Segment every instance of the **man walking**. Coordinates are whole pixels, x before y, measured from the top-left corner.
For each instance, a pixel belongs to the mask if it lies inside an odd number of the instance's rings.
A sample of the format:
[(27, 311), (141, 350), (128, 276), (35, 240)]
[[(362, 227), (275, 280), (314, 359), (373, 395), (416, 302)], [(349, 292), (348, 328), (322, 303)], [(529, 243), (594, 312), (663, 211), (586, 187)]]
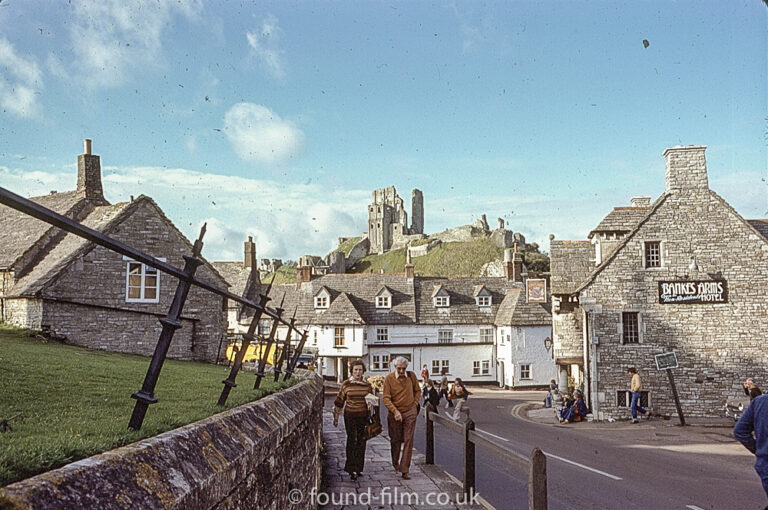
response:
[(640, 406), (639, 402), (640, 402), (642, 387), (642, 380), (634, 367), (630, 367), (627, 371), (631, 378), (631, 392), (632, 396), (631, 401), (631, 405), (632, 423), (638, 423), (637, 414), (638, 411), (649, 419), (651, 415), (650, 411)]
[(768, 395), (760, 395), (754, 398), (735, 426), (733, 431), (734, 437), (756, 456), (755, 469), (762, 482), (763, 488), (768, 497)]
[(418, 404), (421, 393), (419, 382), (415, 374), (407, 370), (408, 360), (403, 357), (397, 357), (394, 362), (395, 372), (388, 374), (384, 380), (383, 401), (388, 411), (387, 422), (391, 445), (391, 452), (393, 465), (397, 471), (401, 473), (404, 479), (410, 479), (409, 470), (411, 461), (414, 435), (418, 410)]

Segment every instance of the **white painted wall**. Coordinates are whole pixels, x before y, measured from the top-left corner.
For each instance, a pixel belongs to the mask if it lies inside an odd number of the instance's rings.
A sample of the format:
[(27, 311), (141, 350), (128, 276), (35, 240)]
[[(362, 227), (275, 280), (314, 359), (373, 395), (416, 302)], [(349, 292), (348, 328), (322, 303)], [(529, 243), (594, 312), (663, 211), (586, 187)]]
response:
[[(528, 326), (524, 327), (500, 327), (497, 337), (498, 347), (498, 362), (504, 365), (503, 374), (500, 368), (498, 382), (510, 387), (533, 386), (541, 386), (548, 385), (551, 379), (556, 379), (557, 369), (550, 352), (546, 349), (544, 339), (551, 336), (551, 326)], [(530, 365), (530, 379), (521, 379), (521, 365)]]

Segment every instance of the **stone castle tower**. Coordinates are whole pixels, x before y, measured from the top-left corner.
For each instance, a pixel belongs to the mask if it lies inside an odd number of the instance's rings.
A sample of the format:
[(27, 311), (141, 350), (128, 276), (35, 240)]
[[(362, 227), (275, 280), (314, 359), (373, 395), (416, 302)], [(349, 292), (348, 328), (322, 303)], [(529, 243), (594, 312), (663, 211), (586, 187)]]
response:
[(368, 208), (368, 234), (371, 253), (383, 253), (390, 250), (394, 239), (401, 236), (411, 234), (422, 234), (424, 221), (423, 200), (423, 195), (420, 190), (414, 189), (412, 195), (412, 223), (409, 229), (408, 224), (408, 216), (405, 210), (403, 199), (399, 197), (394, 186), (378, 189), (372, 192), (372, 201)]

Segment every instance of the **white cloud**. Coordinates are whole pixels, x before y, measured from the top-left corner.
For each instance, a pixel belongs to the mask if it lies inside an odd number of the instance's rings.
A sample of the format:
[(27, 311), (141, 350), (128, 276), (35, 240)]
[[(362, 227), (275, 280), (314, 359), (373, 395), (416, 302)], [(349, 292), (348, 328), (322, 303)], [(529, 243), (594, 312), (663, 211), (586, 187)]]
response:
[(116, 0), (86, 0), (73, 3), (75, 18), (70, 30), (70, 37), (75, 57), (75, 65), (80, 72), (76, 75), (87, 78), (85, 84), (91, 87), (101, 86), (108, 87), (120, 85), (134, 72), (156, 63), (160, 54), (165, 28), (172, 24), (172, 16), (178, 13), (188, 18), (196, 17), (203, 7), (199, 1), (177, 2), (151, 2)]
[(282, 34), (282, 30), (278, 25), (278, 19), (272, 15), (268, 15), (264, 20), (261, 27), (257, 31), (245, 33), (249, 45), (270, 74), (277, 78), (282, 79), (285, 75), (281, 58), (282, 51), (279, 47), (279, 41)]
[(37, 116), (40, 112), (38, 98), (43, 87), (42, 73), (37, 63), (34, 59), (24, 57), (18, 54), (13, 45), (6, 38), (0, 38), (0, 108), (16, 116), (25, 118)]
[(291, 122), (283, 119), (266, 107), (251, 103), (238, 103), (231, 107), (225, 115), (224, 122), (224, 130), (234, 150), (241, 159), (270, 164), (278, 164), (297, 157), (304, 151), (305, 137), (302, 131)]

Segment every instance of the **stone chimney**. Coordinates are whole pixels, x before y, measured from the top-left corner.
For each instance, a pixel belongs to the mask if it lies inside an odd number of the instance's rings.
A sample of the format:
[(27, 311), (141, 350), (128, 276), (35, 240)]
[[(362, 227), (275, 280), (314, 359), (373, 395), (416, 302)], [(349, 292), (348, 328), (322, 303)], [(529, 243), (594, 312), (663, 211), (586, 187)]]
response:
[(406, 247), (406, 257), (405, 272), (406, 278), (412, 280), (415, 276), (415, 270), (414, 266), (412, 262), (412, 255), (410, 251), (410, 247)]
[(78, 156), (78, 168), (77, 191), (84, 192), (87, 199), (101, 202), (105, 202), (102, 186), (101, 178), (100, 157), (92, 154), (92, 141), (89, 139), (84, 139), (84, 154)]
[(244, 244), (244, 268), (256, 269), (257, 267), (256, 248), (252, 236), (248, 236), (248, 240)]
[(522, 282), (523, 278), (522, 276), (524, 264), (523, 256), (521, 253), (515, 252), (513, 258), (513, 271), (512, 280), (518, 282)]
[(709, 189), (707, 175), (705, 155), (706, 146), (677, 146), (666, 149), (663, 154), (666, 159), (666, 193), (684, 191), (688, 192), (695, 191), (705, 191)]
[(635, 207), (650, 207), (651, 203), (651, 197), (647, 197), (643, 196), (644, 197), (632, 197), (630, 200), (632, 206)]
[(504, 268), (504, 275), (507, 280), (512, 280), (514, 276), (514, 263), (513, 265), (514, 252), (513, 248), (508, 248), (504, 250), (504, 260), (503, 264)]
[(297, 269), (297, 276), (296, 281), (297, 285), (300, 289), (302, 283), (311, 281), (311, 274), (312, 270), (311, 266), (307, 265), (300, 265)]

